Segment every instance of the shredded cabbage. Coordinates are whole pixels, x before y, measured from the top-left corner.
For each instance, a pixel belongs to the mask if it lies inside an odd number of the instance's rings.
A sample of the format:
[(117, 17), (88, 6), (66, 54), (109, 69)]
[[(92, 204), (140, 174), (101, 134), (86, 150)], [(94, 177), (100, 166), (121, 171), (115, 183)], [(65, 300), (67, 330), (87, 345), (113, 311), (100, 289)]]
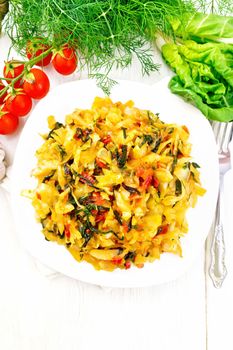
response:
[(71, 114), (66, 116), (65, 124), (58, 123), (53, 116), (48, 117), (50, 132), (44, 136), (44, 144), (36, 151), (37, 165), (32, 174), (38, 181), (36, 188), (29, 193), (38, 219), (42, 225), (42, 231), (46, 239), (64, 245), (77, 261), (89, 261), (96, 269), (113, 270), (117, 268), (127, 269), (133, 264), (141, 268), (145, 262), (152, 262), (160, 257), (161, 253), (168, 252), (183, 256), (180, 239), (188, 230), (186, 212), (189, 207), (194, 207), (197, 201), (197, 197), (205, 193), (200, 182), (199, 166), (192, 161), (188, 127), (163, 123), (158, 116), (147, 110), (141, 110), (135, 107), (133, 101), (113, 103), (111, 99), (96, 97), (90, 110), (77, 109)]

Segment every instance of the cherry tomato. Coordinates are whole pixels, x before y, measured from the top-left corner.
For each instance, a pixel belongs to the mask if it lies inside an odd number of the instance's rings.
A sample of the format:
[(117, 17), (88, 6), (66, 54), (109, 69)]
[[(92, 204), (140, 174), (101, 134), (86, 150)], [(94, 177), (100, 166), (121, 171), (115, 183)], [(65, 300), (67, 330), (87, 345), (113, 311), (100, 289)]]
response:
[[(11, 79), (15, 78), (21, 74), (23, 72), (24, 68), (24, 64), (22, 64), (16, 61), (12, 60), (13, 61), (6, 62), (3, 70), (3, 74), (5, 78)], [(22, 79), (19, 79), (14, 85), (15, 88), (19, 88), (20, 87), (22, 83)], [(10, 85), (10, 80), (8, 82)]]
[[(34, 38), (33, 40), (28, 42), (27, 45), (26, 50), (26, 54), (29, 60), (31, 59), (39, 56), (50, 48), (50, 46), (46, 44), (42, 43), (40, 38)], [(42, 59), (36, 63), (36, 65), (41, 66), (47, 66), (51, 61), (52, 57), (52, 53), (51, 52)]]
[(17, 128), (19, 123), (19, 121), (18, 117), (13, 115), (7, 111), (1, 110), (0, 113), (0, 134), (5, 135), (13, 133)]
[(52, 61), (52, 63), (56, 71), (63, 75), (67, 75), (71, 74), (76, 70), (77, 66), (77, 56), (74, 49), (65, 45), (63, 48), (56, 53)]
[(22, 90), (21, 91), (16, 93), (16, 94), (9, 95), (6, 100), (6, 107), (9, 112), (14, 115), (20, 117), (27, 115), (30, 111), (32, 107), (32, 101), (30, 97)]
[[(5, 92), (0, 98), (0, 104), (3, 104), (4, 102), (5, 97), (7, 96), (7, 92)], [(0, 79), (0, 94), (2, 90), (6, 87)]]
[(50, 83), (47, 75), (41, 70), (36, 68), (32, 68), (29, 73), (26, 77), (23, 84), (23, 89), (26, 93), (26, 94), (32, 98), (36, 99), (40, 99), (46, 96), (48, 92), (50, 87)]

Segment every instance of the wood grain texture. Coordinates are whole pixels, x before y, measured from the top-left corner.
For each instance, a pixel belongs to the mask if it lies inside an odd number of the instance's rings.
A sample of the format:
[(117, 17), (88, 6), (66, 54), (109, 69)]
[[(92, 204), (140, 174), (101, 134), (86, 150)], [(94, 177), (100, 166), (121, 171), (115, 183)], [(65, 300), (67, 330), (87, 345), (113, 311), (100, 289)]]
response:
[[(92, 349), (99, 350), (152, 350), (156, 349), (161, 350), (206, 350), (205, 304), (204, 246), (202, 252), (188, 272), (177, 280), (163, 285), (148, 288), (132, 289), (108, 289), (83, 283), (54, 273), (37, 262), (21, 247), (16, 235), (9, 203), (9, 199), (0, 188), (0, 232), (1, 236), (0, 255), (0, 274), (1, 278), (0, 299), (0, 349), (7, 350), (88, 350)], [(112, 77), (146, 82), (151, 85), (169, 73), (164, 65), (159, 73), (155, 73), (149, 78), (142, 78), (135, 61), (132, 68), (123, 72), (115, 71)], [(12, 162), (17, 141), (17, 137), (3, 138), (8, 154), (8, 163)], [(48, 69), (52, 87), (65, 80), (53, 71)], [(0, 39), (0, 51), (3, 47), (2, 61), (9, 46), (7, 38)], [(160, 56), (155, 53), (155, 60), (162, 62)], [(81, 78), (87, 77), (83, 72)], [(68, 79), (75, 79), (75, 75)], [(0, 62), (0, 68), (4, 62)]]
[[(207, 251), (206, 258), (207, 256), (206, 272), (207, 294), (207, 323), (208, 327), (207, 338), (207, 350), (211, 350), (224, 349), (229, 350), (233, 348), (232, 328), (233, 322), (233, 303), (232, 299), (233, 293), (233, 261), (232, 257), (233, 245), (233, 237), (232, 233), (233, 221), (232, 211), (233, 205), (233, 189), (232, 185), (233, 179), (233, 172), (232, 170), (225, 175), (224, 196), (224, 202), (225, 206), (224, 211), (225, 214), (224, 219), (225, 234), (226, 256), (227, 275), (220, 289), (215, 289), (213, 285), (208, 273), (209, 265), (209, 253), (211, 238), (209, 235), (207, 242)], [(233, 151), (233, 143), (231, 148)]]
[(157, 348), (163, 350), (173, 349), (187, 350), (205, 350), (205, 310), (204, 287), (203, 254), (200, 255), (195, 263), (188, 272), (176, 281), (161, 285), (148, 288), (128, 289), (109, 289), (87, 284), (71, 279), (59, 274), (54, 277), (44, 276), (38, 269), (34, 259), (21, 248), (14, 231), (11, 221), (9, 203), (1, 194), (0, 201), (2, 210), (0, 215), (1, 230), (5, 231), (0, 250), (0, 266), (1, 280), (0, 301), (0, 348), (6, 350), (42, 350), (47, 349), (51, 350), (72, 349), (88, 350), (92, 348), (104, 350), (121, 348), (133, 350), (146, 349), (150, 350)]

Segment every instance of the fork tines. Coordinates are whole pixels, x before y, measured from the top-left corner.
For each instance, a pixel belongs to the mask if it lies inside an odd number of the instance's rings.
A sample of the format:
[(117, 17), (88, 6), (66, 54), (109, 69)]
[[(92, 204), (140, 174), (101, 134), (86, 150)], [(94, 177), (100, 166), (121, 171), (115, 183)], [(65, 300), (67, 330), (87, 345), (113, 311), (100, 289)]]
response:
[(222, 153), (226, 153), (228, 150), (228, 145), (232, 138), (233, 128), (233, 122), (223, 123), (225, 122), (212, 122), (211, 124), (216, 140), (219, 152)]

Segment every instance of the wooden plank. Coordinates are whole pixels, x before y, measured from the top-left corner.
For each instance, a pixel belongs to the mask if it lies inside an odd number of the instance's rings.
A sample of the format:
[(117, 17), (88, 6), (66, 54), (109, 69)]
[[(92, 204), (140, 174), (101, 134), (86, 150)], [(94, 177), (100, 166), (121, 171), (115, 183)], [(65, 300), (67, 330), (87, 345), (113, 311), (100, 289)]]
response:
[[(177, 280), (163, 285), (148, 288), (130, 289), (108, 289), (82, 283), (60, 275), (53, 279), (43, 276), (37, 268), (34, 260), (15, 243), (15, 249), (10, 248), (5, 251), (1, 247), (1, 260), (0, 271), (2, 278), (0, 297), (0, 309), (4, 311), (0, 317), (0, 328), (3, 335), (0, 339), (0, 347), (6, 350), (20, 349), (18, 350), (71, 349), (88, 350), (92, 348), (104, 350), (124, 348), (132, 350), (153, 349), (168, 350), (172, 349), (187, 350), (205, 350), (205, 301), (204, 292), (205, 284), (203, 266), (203, 252), (197, 259), (188, 272)], [(5, 217), (0, 217), (5, 236), (2, 240), (2, 247), (12, 243), (8, 236), (14, 237), (11, 225), (9, 228), (9, 214), (5, 213)], [(16, 265), (15, 252), (17, 250), (20, 257)], [(5, 274), (1, 274), (4, 266)], [(9, 211), (5, 203), (4, 208)]]
[(226, 175), (225, 184), (225, 193), (224, 197), (225, 209), (224, 213), (225, 233), (226, 255), (226, 264), (228, 273), (221, 289), (216, 289), (213, 285), (208, 274), (209, 263), (210, 261), (209, 250), (211, 238), (209, 238), (207, 244), (207, 261), (206, 272), (207, 294), (207, 307), (208, 343), (207, 350), (224, 349), (233, 349), (233, 343), (232, 333), (233, 327), (233, 288), (233, 261), (232, 257), (233, 247), (233, 237), (232, 233), (233, 221), (232, 211), (233, 205), (233, 189), (232, 185), (233, 181), (233, 171), (231, 171)]
[[(205, 290), (204, 265), (204, 251), (200, 253), (195, 262), (188, 272), (177, 280), (166, 284), (149, 288), (133, 289), (107, 289), (82, 283), (60, 275), (54, 278), (48, 273), (43, 274), (43, 269), (38, 269), (38, 264), (22, 248), (17, 240), (13, 226), (9, 205), (5, 197), (0, 196), (0, 231), (1, 235), (0, 256), (0, 274), (1, 278), (0, 299), (0, 348), (6, 350), (59, 350), (70, 349), (89, 350), (93, 348), (97, 350), (117, 350), (121, 349), (128, 350), (169, 350), (173, 349), (186, 350), (206, 350)], [(134, 61), (134, 67), (123, 72), (117, 71), (112, 75), (116, 78), (121, 78), (146, 82), (152, 84), (168, 74), (168, 70), (164, 65), (159, 73), (155, 72), (148, 78), (141, 79), (141, 73)], [(14, 136), (8, 140), (4, 138), (9, 160), (12, 161), (17, 140)], [(62, 78), (51, 69), (48, 69), (52, 87), (61, 82)], [(6, 38), (1, 38), (2, 60), (6, 57), (9, 43)], [(161, 56), (155, 56), (155, 60), (162, 62)], [(73, 76), (65, 79), (65, 81), (72, 80)], [(83, 72), (82, 78), (87, 77)]]

